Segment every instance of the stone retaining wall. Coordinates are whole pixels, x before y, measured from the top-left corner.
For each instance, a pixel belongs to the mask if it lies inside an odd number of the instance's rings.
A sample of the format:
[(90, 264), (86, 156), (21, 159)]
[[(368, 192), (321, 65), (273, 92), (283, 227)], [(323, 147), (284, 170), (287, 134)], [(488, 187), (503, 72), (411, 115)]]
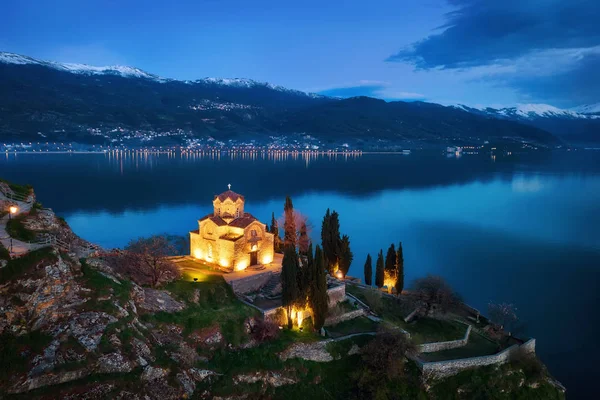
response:
[(468, 342), (472, 326), (468, 325), (466, 332), (463, 338), (458, 340), (439, 342), (428, 343), (422, 344), (418, 346), (419, 352), (424, 353), (428, 353), (446, 350), (452, 349), (465, 346)]
[(521, 345), (514, 345), (498, 353), (493, 355), (434, 362), (423, 362), (417, 359), (416, 361), (425, 376), (435, 378), (442, 378), (457, 374), (463, 370), (470, 368), (498, 364), (502, 364), (507, 362), (517, 353), (521, 351), (532, 354), (535, 353), (535, 339), (531, 339)]
[(334, 325), (338, 323), (356, 318), (365, 315), (365, 310), (363, 309), (357, 309), (341, 315), (332, 317), (326, 319), (324, 324), (325, 326), (329, 326)]
[(273, 273), (259, 273), (246, 277), (233, 280), (229, 282), (234, 292), (242, 294), (252, 293), (257, 291), (266, 284), (273, 275)]
[(346, 285), (342, 284), (341, 285), (333, 287), (327, 290), (328, 297), (329, 301), (329, 307), (333, 307), (336, 304), (340, 302), (345, 300), (346, 296), (345, 286)]

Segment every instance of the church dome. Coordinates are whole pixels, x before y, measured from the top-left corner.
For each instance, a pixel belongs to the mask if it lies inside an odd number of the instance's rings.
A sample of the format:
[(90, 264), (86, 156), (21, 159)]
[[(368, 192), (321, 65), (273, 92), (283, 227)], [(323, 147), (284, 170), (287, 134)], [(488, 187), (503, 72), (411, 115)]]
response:
[(214, 197), (216, 201), (217, 199), (222, 202), (226, 200), (226, 199), (230, 199), (234, 202), (240, 199), (244, 202), (244, 196), (241, 195), (232, 191), (233, 190), (228, 190)]

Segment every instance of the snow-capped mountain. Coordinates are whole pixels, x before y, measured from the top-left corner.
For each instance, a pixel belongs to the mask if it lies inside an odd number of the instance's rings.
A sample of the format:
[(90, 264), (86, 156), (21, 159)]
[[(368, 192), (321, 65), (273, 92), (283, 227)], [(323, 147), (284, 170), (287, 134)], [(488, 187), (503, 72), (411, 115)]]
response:
[(63, 63), (39, 60), (29, 57), (17, 54), (4, 52), (0, 52), (0, 62), (8, 64), (15, 64), (24, 65), (28, 64), (45, 66), (55, 69), (78, 74), (95, 75), (103, 74), (108, 75), (119, 75), (123, 77), (131, 77), (151, 79), (157, 81), (166, 81), (166, 79), (148, 73), (138, 68), (118, 65), (112, 66), (106, 66), (100, 67), (83, 64), (69, 63)]
[(90, 136), (88, 132), (111, 132), (122, 129), (149, 132), (186, 132), (194, 137), (210, 137), (222, 139), (252, 135), (266, 135), (309, 134), (329, 142), (354, 140), (361, 143), (386, 141), (436, 142), (445, 143), (450, 140), (524, 140), (546, 146), (553, 146), (561, 142), (546, 131), (504, 118), (492, 118), (423, 102), (391, 102), (365, 97), (338, 99), (311, 94), (249, 79), (208, 78), (186, 81), (163, 78), (133, 67), (119, 66), (100, 67), (44, 61), (11, 53), (0, 53), (0, 140), (44, 137), (63, 140), (101, 140)]
[(512, 120), (533, 126), (548, 131), (569, 142), (576, 144), (583, 144), (600, 142), (600, 104), (582, 106), (571, 109), (562, 109), (546, 104), (517, 104), (516, 106), (497, 109), (489, 107), (476, 108), (463, 105), (457, 105), (452, 107), (476, 114), (496, 118)]
[(576, 107), (575, 107), (570, 110), (577, 112), (577, 113), (588, 114), (600, 113), (600, 103), (597, 103), (593, 104), (583, 105)]
[[(148, 73), (138, 68), (134, 67), (117, 65), (111, 66), (93, 66), (85, 64), (69, 63), (62, 63), (50, 61), (44, 61), (13, 53), (4, 52), (0, 52), (0, 63), (24, 65), (29, 64), (49, 67), (57, 70), (86, 75), (117, 75), (123, 77), (132, 77), (149, 79), (158, 82), (176, 82), (179, 80), (162, 77)], [(206, 77), (206, 78), (190, 81), (179, 81), (190, 84), (199, 84), (231, 87), (240, 88), (253, 88), (262, 87), (278, 91), (316, 98), (325, 97), (314, 93), (308, 93), (265, 82), (261, 82), (250, 79), (242, 78), (218, 78)]]
[[(588, 115), (596, 111), (591, 111), (593, 106), (584, 106), (572, 109), (563, 109), (547, 104), (517, 104), (516, 106), (497, 109), (489, 107), (474, 108), (463, 105), (453, 106), (471, 112), (478, 112), (499, 117), (520, 118), (528, 119), (545, 118), (564, 118), (587, 119), (594, 119), (599, 117), (594, 115)], [(600, 110), (600, 104), (596, 105)]]

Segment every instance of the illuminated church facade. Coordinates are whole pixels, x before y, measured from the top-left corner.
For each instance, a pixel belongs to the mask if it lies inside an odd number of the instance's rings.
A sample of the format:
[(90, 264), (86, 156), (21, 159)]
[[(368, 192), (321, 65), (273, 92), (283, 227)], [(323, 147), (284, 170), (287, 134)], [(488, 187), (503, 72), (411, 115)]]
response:
[(229, 184), (229, 190), (215, 196), (213, 200), (213, 213), (207, 215), (198, 221), (199, 229), (190, 232), (190, 247), (191, 257), (235, 271), (240, 271), (252, 266), (269, 264), (273, 261), (274, 253), (274, 235), (268, 231), (266, 226), (249, 213), (245, 212), (245, 197), (232, 191)]

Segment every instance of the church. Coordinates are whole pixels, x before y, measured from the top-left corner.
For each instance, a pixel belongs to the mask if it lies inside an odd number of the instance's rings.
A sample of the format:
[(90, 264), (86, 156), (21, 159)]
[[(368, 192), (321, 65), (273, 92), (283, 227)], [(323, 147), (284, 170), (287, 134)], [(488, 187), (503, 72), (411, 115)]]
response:
[(249, 213), (245, 212), (245, 197), (230, 190), (232, 185), (228, 185), (229, 190), (215, 196), (213, 200), (213, 213), (206, 215), (198, 221), (199, 229), (190, 232), (190, 244), (191, 256), (195, 258), (231, 271), (240, 271), (252, 266), (267, 265), (273, 261), (274, 253), (274, 235), (266, 230), (266, 226)]

